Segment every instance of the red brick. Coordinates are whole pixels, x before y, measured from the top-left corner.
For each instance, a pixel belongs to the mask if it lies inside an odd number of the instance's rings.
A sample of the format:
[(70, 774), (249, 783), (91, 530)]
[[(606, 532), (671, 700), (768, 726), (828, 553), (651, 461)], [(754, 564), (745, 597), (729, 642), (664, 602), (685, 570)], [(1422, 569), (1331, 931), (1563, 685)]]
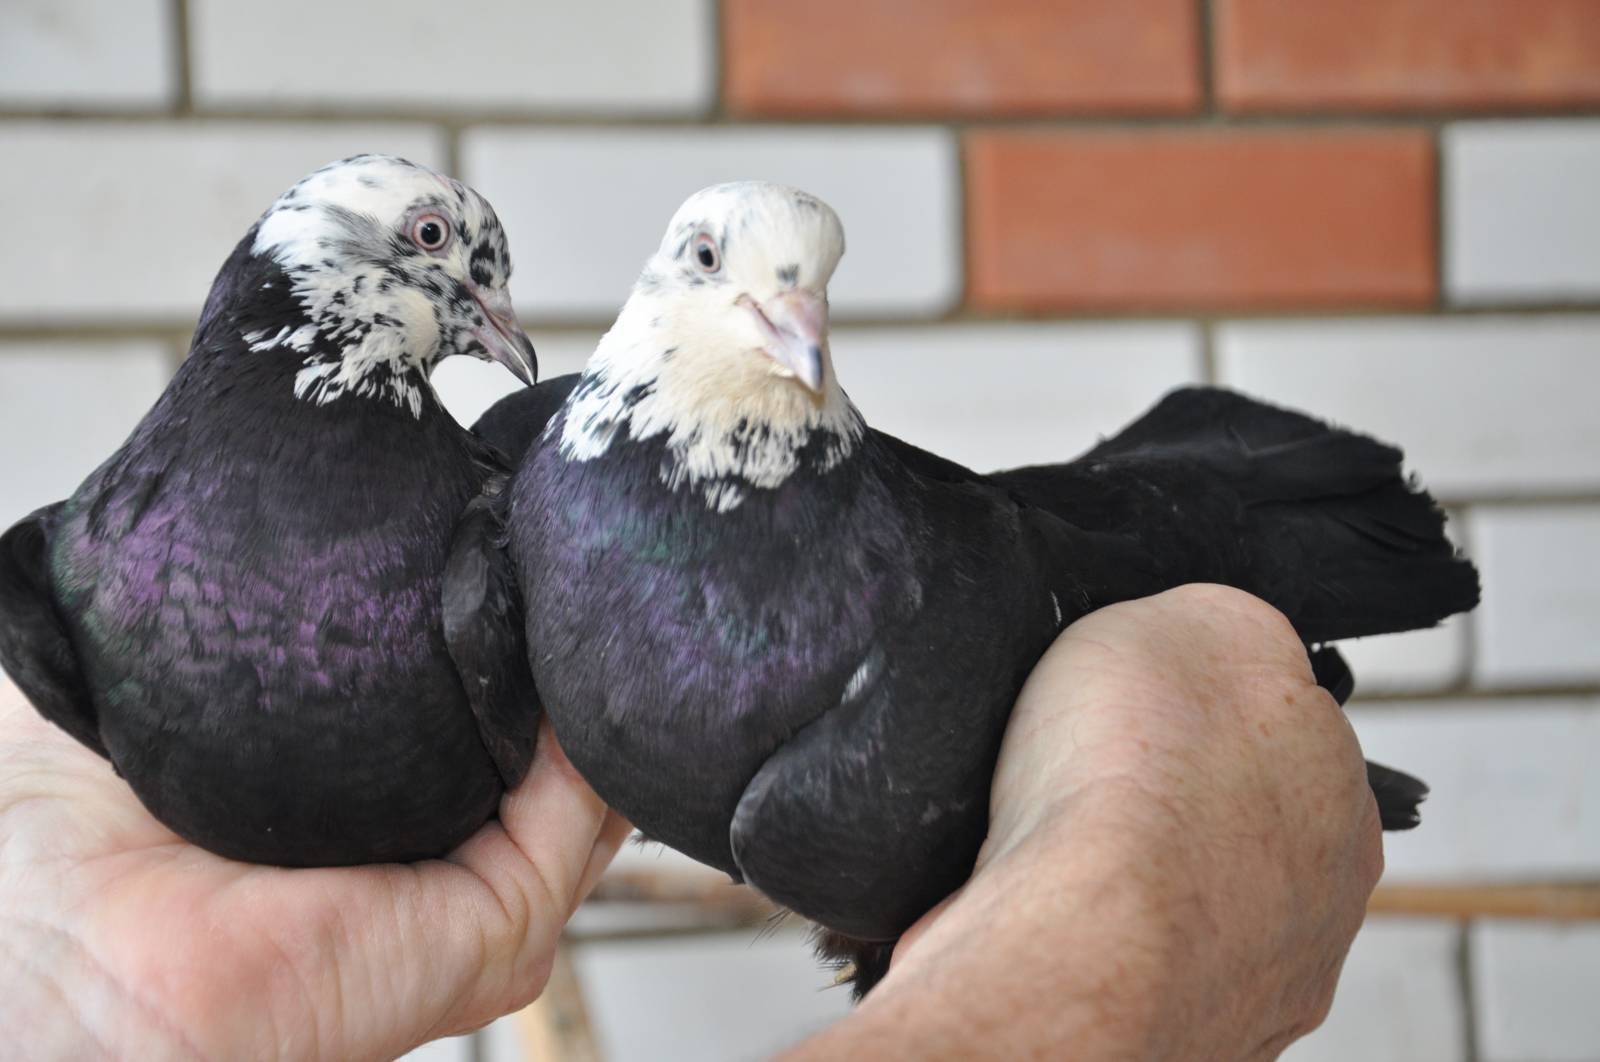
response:
[(1215, 0), (1217, 95), (1225, 108), (1236, 111), (1315, 109), (1382, 110), (1537, 108), (1600, 102), (1600, 3), (1595, 0), (1317, 0), (1303, 3), (1286, 0)]
[(1430, 303), (1436, 291), (1434, 148), (1426, 133), (1406, 131), (1252, 132), (1156, 133), (987, 132), (970, 134), (967, 142), (969, 298), (977, 308), (1072, 310), (1234, 307), (1416, 306)]
[(1198, 4), (1191, 0), (737, 0), (723, 0), (725, 94), (731, 109), (746, 115), (1012, 115), (1056, 113), (1188, 113), (1201, 105)]

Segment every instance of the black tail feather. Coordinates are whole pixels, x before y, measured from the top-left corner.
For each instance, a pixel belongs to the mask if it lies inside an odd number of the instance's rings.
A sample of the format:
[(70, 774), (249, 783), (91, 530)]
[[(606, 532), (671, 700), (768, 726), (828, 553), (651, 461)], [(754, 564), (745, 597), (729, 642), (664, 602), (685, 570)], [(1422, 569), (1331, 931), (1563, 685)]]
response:
[(1354, 676), (1343, 656), (1333, 647), (1324, 646), (1310, 651), (1310, 658), (1316, 683), (1329, 692), (1341, 706), (1345, 705), (1353, 694), (1355, 687)]
[(1075, 462), (1000, 472), (994, 478), (1027, 501), (1091, 531), (1112, 531), (1137, 540), (1166, 564), (1169, 583), (1219, 581), (1253, 593), (1282, 609), (1308, 644), (1423, 628), (1477, 605), (1478, 574), (1445, 537), (1445, 515), (1433, 498), (1405, 477), (1398, 448), (1226, 390), (1191, 388), (1173, 392), (1120, 434), (1106, 440)]
[[(1369, 761), (1366, 766), (1369, 783), (1378, 804), (1382, 828), (1387, 831), (1412, 829), (1420, 823), (1419, 806), (1429, 792), (1428, 786), (1419, 779), (1399, 771)], [(1310, 657), (1316, 681), (1342, 705), (1347, 703), (1355, 688), (1354, 676), (1341, 654), (1334, 647), (1321, 647), (1311, 651)]]
[(858, 1002), (881, 981), (888, 972), (897, 941), (865, 941), (817, 926), (813, 936), (813, 944), (816, 955), (823, 965), (837, 971), (837, 983), (850, 985), (853, 1000)]
[(1368, 761), (1367, 766), (1368, 779), (1378, 803), (1382, 828), (1387, 831), (1409, 830), (1420, 824), (1419, 806), (1429, 793), (1429, 787), (1419, 779), (1400, 771)]

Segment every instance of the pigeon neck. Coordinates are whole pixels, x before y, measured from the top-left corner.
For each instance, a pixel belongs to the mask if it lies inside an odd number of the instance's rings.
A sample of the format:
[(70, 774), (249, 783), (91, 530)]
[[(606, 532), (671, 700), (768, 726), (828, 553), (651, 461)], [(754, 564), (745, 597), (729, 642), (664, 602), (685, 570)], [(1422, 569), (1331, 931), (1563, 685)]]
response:
[[(316, 405), (326, 405), (348, 397), (389, 403), (420, 419), (429, 389), (428, 372), (437, 354), (437, 327), (429, 310), (397, 303), (385, 309), (369, 307), (357, 298), (368, 280), (345, 277), (341, 283), (329, 272), (291, 272), (270, 256), (250, 252), (253, 235), (247, 235), (218, 275), (196, 333), (195, 350), (233, 351), (248, 359), (270, 359), (293, 366), (291, 387), (294, 398)], [(396, 292), (389, 301), (404, 297)], [(400, 315), (413, 319), (409, 326)], [(434, 349), (419, 350), (423, 343)]]

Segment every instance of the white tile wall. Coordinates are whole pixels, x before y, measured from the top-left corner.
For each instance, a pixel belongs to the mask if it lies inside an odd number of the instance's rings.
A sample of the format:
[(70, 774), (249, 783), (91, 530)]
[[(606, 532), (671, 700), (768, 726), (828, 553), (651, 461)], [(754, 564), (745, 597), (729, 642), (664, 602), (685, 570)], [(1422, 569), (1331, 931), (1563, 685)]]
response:
[(73, 323), (105, 317), (193, 321), (226, 255), (277, 195), (307, 172), (330, 161), (363, 151), (395, 153), (432, 166), (441, 164), (443, 138), (433, 129), (407, 125), (168, 123), (50, 123), (0, 121), (0, 159), (26, 159), (28, 164), (0, 166), (0, 202), (22, 205), (9, 213), (10, 251), (0, 258), (0, 320)]
[(1493, 506), (1473, 510), (1475, 551), (1484, 575), (1484, 602), (1477, 621), (1476, 679), (1483, 685), (1498, 686), (1600, 683), (1600, 505), (1523, 507)]
[[(469, 427), (495, 402), (524, 386), (501, 365), (458, 356), (441, 361), (433, 371), (432, 382), (442, 401), (459, 422)], [(535, 345), (538, 362), (538, 378), (542, 381), (581, 370), (597, 343), (601, 330), (550, 331), (534, 329), (529, 333)]]
[(866, 418), (875, 427), (980, 470), (1068, 460), (1145, 411), (1169, 389), (1201, 379), (1198, 331), (1188, 324), (965, 324), (904, 328), (841, 328), (832, 336), (832, 353), (840, 380)]
[[(476, 1062), (475, 1045), (475, 1038), (470, 1035), (440, 1039), (430, 1042), (402, 1056), (403, 1062)], [(520, 1058), (515, 1062), (523, 1062)]]
[(1286, 1062), (1460, 1062), (1466, 1058), (1466, 1009), (1459, 990), (1458, 957), (1461, 931), (1452, 921), (1374, 918), (1363, 928), (1345, 964), (1331, 1011), (1323, 1026), (1289, 1048), (1281, 1057)]
[[(1542, 491), (1600, 490), (1600, 417), (1593, 415), (1594, 396), (1600, 392), (1600, 315), (1392, 318), (1229, 323), (1216, 335), (1220, 382), (1376, 435), (1403, 447), (1409, 464), (1430, 488), (1448, 496), (1536, 494)], [(1592, 247), (1600, 258), (1600, 239)]]
[(0, 4), (0, 108), (67, 107), (118, 111), (148, 109), (167, 105), (175, 99), (178, 67), (173, 52), (177, 33), (171, 17), (174, 5), (167, 0), (7, 0)]
[[(899, 328), (844, 327), (834, 331), (831, 343), (837, 372), (856, 404), (876, 427), (981, 470), (1068, 459), (1134, 419), (1169, 389), (1201, 379), (1197, 328), (1186, 324), (973, 324)], [(504, 369), (459, 357), (440, 363), (433, 381), (448, 406), (465, 424), (519, 385)], [(604, 329), (534, 330), (530, 332), (538, 352), (541, 379), (580, 370)], [(1441, 647), (1433, 646), (1424, 665), (1430, 678), (1438, 670)]]
[(1473, 985), (1478, 1026), (1479, 1057), (1485, 1062), (1594, 1062), (1600, 1054), (1600, 925), (1489, 921), (1476, 924), (1472, 929)]
[(1443, 141), (1445, 288), (1454, 302), (1542, 302), (1600, 296), (1600, 137), (1600, 119), (1466, 123), (1447, 127)]
[(1464, 678), (1467, 667), (1467, 621), (1462, 617), (1453, 617), (1433, 629), (1341, 642), (1339, 648), (1351, 666), (1357, 681), (1357, 695), (1431, 692), (1455, 686)]
[[(829, 987), (829, 974), (816, 968), (801, 934), (786, 930), (765, 938), (750, 932), (718, 934), (708, 939), (592, 944), (579, 947), (579, 966), (596, 1031), (611, 1062), (763, 1058), (849, 1012), (843, 991)], [(1459, 992), (1458, 955), (1460, 929), (1446, 921), (1375, 918), (1364, 928), (1344, 968), (1334, 1006), (1325, 1024), (1282, 1056), (1291, 1062), (1460, 1062), (1464, 1057), (1465, 1004)], [(511, 1021), (491, 1027), (486, 1038), (485, 1062), (521, 1062), (521, 1046)]]
[(709, 108), (715, 73), (712, 59), (715, 33), (711, 0), (585, 0), (581, 3), (528, 3), (515, 0), (385, 0), (382, 8), (317, 0), (190, 0), (194, 91), (198, 103), (222, 107), (417, 110), (490, 107), (522, 111), (697, 113)]
[(1386, 880), (1397, 882), (1567, 880), (1600, 877), (1600, 770), (1600, 697), (1488, 699), (1458, 704), (1397, 703), (1354, 707), (1350, 713), (1367, 758), (1413, 773), (1432, 786), (1418, 829), (1386, 835)]
[(508, 231), (517, 272), (516, 298), (530, 316), (611, 321), (682, 200), (705, 185), (736, 179), (771, 179), (810, 190), (832, 205), (843, 219), (849, 246), (829, 293), (836, 314), (932, 315), (951, 306), (960, 290), (959, 181), (954, 140), (936, 128), (759, 128), (534, 130), (484, 127), (467, 130), (461, 148), (462, 177), (491, 199)]
[(832, 974), (816, 965), (803, 933), (787, 929), (765, 935), (751, 930), (688, 939), (583, 945), (576, 951), (576, 964), (602, 1047), (609, 1062), (737, 1062), (768, 1057), (848, 1013), (849, 991), (831, 986)]
[(36, 342), (0, 342), (0, 456), (0, 531), (39, 506), (64, 498), (119, 445), (162, 391), (176, 363), (171, 347), (157, 342)]

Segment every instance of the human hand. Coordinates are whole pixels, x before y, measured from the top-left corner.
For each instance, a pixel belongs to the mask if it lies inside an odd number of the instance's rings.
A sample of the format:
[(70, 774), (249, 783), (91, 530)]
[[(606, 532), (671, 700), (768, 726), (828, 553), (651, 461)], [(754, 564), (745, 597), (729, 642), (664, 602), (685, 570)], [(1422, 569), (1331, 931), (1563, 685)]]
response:
[(1302, 645), (1280, 613), (1238, 590), (1194, 585), (1099, 611), (1068, 628), (1031, 675), (1010, 721), (992, 791), (991, 829), (970, 882), (903, 937), (889, 975), (853, 1016), (801, 1048), (796, 1057), (879, 1051), (918, 1057), (1270, 1059), (1325, 1018), (1341, 967), (1383, 866), (1378, 816), (1354, 733), (1333, 698), (1316, 686)]
[(187, 844), (151, 817), (109, 765), (39, 717), (10, 683), (0, 678), (0, 1027), (8, 1031), (10, 1057), (390, 1058), (432, 1038), (469, 1031), (533, 1000), (546, 982), (560, 929), (605, 868), (629, 829), (577, 775), (545, 728), (528, 778), (501, 801), (500, 816), (445, 859), (407, 865), (291, 870), (233, 862)]

